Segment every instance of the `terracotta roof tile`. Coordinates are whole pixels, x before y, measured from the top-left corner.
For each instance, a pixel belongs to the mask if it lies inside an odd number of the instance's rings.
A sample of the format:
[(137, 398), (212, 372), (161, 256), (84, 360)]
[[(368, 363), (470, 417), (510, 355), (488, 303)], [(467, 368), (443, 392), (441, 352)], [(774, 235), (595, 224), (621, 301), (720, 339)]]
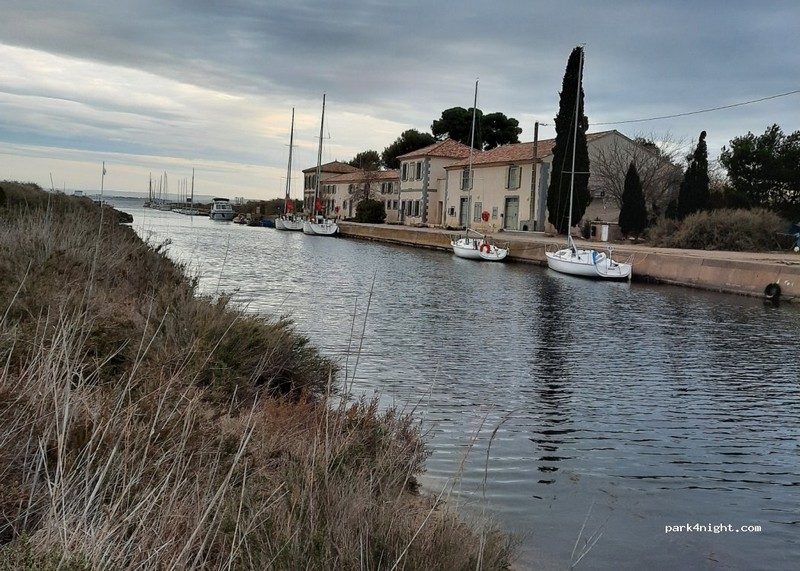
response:
[(366, 171), (358, 170), (355, 172), (341, 174), (324, 179), (321, 184), (332, 184), (349, 182), (358, 183), (364, 182), (369, 179), (372, 182), (393, 181), (399, 181), (399, 169), (392, 169), (381, 171)]
[[(358, 170), (357, 168), (340, 161), (334, 161), (321, 165), (321, 172), (328, 173), (350, 173)], [(312, 173), (316, 172), (316, 166), (302, 170), (303, 173)]]
[(400, 160), (415, 158), (428, 157), (457, 158), (469, 157), (469, 146), (462, 144), (459, 142), (448, 138), (423, 148), (396, 157)]
[[(533, 142), (503, 145), (487, 151), (478, 151), (473, 154), (472, 162), (473, 167), (488, 166), (498, 164), (533, 162)], [(544, 139), (538, 141), (537, 157), (541, 159), (552, 154), (556, 139)], [(587, 133), (587, 143), (596, 140), (612, 132), (613, 131), (605, 131), (596, 133)], [(461, 168), (470, 165), (468, 157), (445, 167), (446, 169)]]

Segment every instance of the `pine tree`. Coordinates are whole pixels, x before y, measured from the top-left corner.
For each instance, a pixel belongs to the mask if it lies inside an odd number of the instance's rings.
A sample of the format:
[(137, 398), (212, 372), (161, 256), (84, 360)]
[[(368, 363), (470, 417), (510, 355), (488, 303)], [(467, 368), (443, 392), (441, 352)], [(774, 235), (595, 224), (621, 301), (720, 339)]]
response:
[[(548, 219), (560, 233), (568, 233), (570, 193), (570, 173), (572, 165), (572, 156), (576, 92), (579, 80), (580, 61), (583, 48), (575, 47), (570, 55), (563, 80), (558, 112), (555, 118), (556, 140), (553, 152), (552, 172), (547, 196)], [(577, 224), (583, 216), (591, 198), (588, 189), (589, 157), (586, 139), (586, 133), (588, 126), (588, 119), (584, 114), (584, 93), (581, 85), (578, 109), (578, 124), (576, 142), (573, 204), (571, 220), (573, 225)]]
[(679, 190), (677, 210), (678, 218), (682, 219), (695, 212), (708, 209), (710, 202), (707, 144), (705, 140), (707, 132), (702, 130), (696, 149), (688, 158), (688, 166)]
[(624, 236), (639, 236), (647, 225), (647, 210), (644, 195), (640, 178), (634, 163), (632, 161), (625, 177), (624, 189), (622, 195), (622, 204), (618, 222), (621, 230)]

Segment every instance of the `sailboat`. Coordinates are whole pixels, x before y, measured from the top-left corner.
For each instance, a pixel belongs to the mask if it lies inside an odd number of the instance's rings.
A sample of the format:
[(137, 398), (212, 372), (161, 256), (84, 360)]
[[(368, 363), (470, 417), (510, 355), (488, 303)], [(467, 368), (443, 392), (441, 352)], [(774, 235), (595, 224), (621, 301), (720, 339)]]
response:
[(294, 203), (290, 196), (291, 188), (291, 175), (292, 163), (293, 141), (293, 134), (295, 110), (293, 107), (290, 134), (289, 154), (287, 172), (285, 197), (284, 208), (284, 214), (275, 219), (275, 228), (279, 230), (302, 231), (303, 229), (304, 221), (293, 213), (294, 207)]
[(629, 263), (619, 263), (612, 260), (610, 248), (607, 254), (593, 249), (578, 248), (571, 236), (574, 189), (576, 144), (584, 57), (584, 50), (581, 46), (580, 53), (574, 120), (572, 162), (570, 177), (570, 196), (567, 231), (568, 237), (567, 247), (553, 252), (545, 251), (549, 268), (561, 273), (598, 279), (630, 279), (633, 266)]
[(319, 198), (320, 194), (320, 185), (324, 121), (325, 107), (325, 95), (323, 93), (322, 114), (319, 139), (318, 156), (318, 161), (316, 171), (316, 180), (312, 214), (309, 220), (304, 221), (303, 226), (303, 233), (310, 235), (331, 236), (337, 234), (339, 230), (338, 225), (332, 220), (327, 219), (320, 213), (322, 206)]
[(486, 236), (471, 229), (469, 219), (471, 207), (471, 193), (473, 178), (472, 157), (473, 159), (476, 115), (478, 84), (476, 79), (471, 132), (467, 188), (468, 197), (466, 207), (466, 228), (463, 236), (455, 236), (451, 241), (451, 246), (456, 256), (469, 259), (491, 261), (501, 261), (508, 255), (508, 248), (501, 248), (487, 240)]

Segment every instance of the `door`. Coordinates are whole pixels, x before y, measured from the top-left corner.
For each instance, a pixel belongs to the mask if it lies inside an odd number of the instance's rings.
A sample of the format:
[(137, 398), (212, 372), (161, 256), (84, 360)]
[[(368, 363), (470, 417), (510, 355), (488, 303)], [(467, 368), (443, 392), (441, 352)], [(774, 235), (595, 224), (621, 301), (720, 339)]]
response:
[(518, 230), (519, 208), (519, 197), (507, 197), (505, 200), (505, 212), (503, 228), (507, 230)]
[(460, 201), (459, 225), (467, 228), (469, 221), (469, 197), (462, 197)]

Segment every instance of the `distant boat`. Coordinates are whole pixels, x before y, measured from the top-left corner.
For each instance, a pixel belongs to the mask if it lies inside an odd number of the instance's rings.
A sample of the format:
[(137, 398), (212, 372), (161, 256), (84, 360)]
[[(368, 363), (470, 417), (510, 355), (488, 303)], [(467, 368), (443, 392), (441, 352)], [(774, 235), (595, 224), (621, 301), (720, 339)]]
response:
[(229, 221), (233, 220), (235, 213), (231, 207), (229, 199), (225, 198), (213, 198), (211, 208), (209, 214), (209, 218), (212, 220), (225, 221)]
[(313, 205), (313, 213), (310, 219), (303, 222), (303, 232), (308, 235), (331, 236), (337, 234), (339, 231), (338, 225), (332, 220), (327, 219), (321, 214), (322, 206), (319, 199), (323, 137), (324, 133), (325, 94), (323, 94), (322, 112), (319, 141), (318, 154), (318, 161), (316, 171), (316, 181)]
[(597, 279), (608, 279), (617, 280), (630, 278), (632, 270), (631, 264), (615, 262), (612, 258), (610, 249), (608, 254), (591, 249), (578, 248), (571, 237), (572, 219), (572, 210), (574, 194), (575, 159), (579, 109), (584, 56), (583, 48), (581, 46), (580, 53), (574, 121), (572, 157), (572, 165), (570, 173), (570, 196), (567, 231), (567, 247), (554, 252), (545, 252), (549, 268), (555, 271), (566, 274)]
[(290, 195), (291, 185), (292, 151), (293, 153), (293, 134), (295, 109), (293, 107), (290, 134), (290, 140), (286, 184), (284, 207), (284, 214), (275, 219), (273, 227), (279, 230), (302, 231), (304, 223), (302, 219), (297, 215), (293, 213), (294, 205)]
[[(470, 229), (470, 203), (469, 197), (472, 187), (473, 175), (472, 160), (474, 145), (478, 84), (476, 79), (471, 132), (470, 151), (467, 183), (466, 226), (464, 234), (460, 236), (454, 236), (451, 241), (451, 246), (455, 255), (462, 258), (487, 261), (502, 261), (508, 254), (508, 248), (502, 248), (488, 240), (486, 236)], [(474, 236), (469, 236), (471, 231)]]

